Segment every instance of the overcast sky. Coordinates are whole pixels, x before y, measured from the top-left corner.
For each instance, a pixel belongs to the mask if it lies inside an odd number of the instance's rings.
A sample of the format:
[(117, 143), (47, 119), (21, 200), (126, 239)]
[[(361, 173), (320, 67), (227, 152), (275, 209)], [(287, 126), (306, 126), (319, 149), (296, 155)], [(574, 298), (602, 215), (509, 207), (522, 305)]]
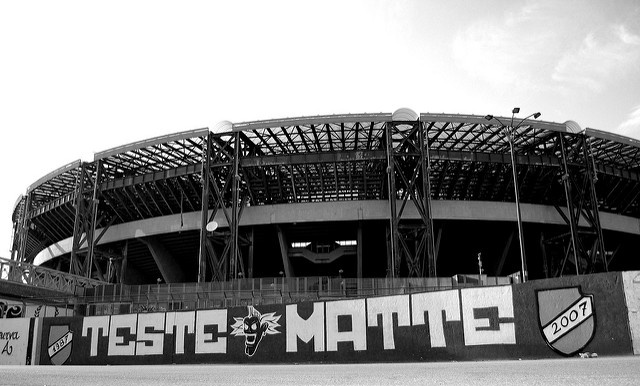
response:
[(540, 110), (543, 120), (561, 122), (574, 119), (579, 125), (640, 138), (640, 1), (586, 0), (523, 1), (519, 0), (473, 1), (226, 1), (111, 1), (0, 1), (0, 126), (3, 146), (0, 152), (0, 257), (10, 257), (11, 215), (15, 202), (31, 183), (57, 168), (78, 159), (93, 161), (93, 153), (142, 139), (196, 128), (211, 127), (223, 119), (235, 122), (321, 114), (390, 112), (405, 106), (418, 112), (508, 115), (514, 106), (521, 107), (523, 116)]

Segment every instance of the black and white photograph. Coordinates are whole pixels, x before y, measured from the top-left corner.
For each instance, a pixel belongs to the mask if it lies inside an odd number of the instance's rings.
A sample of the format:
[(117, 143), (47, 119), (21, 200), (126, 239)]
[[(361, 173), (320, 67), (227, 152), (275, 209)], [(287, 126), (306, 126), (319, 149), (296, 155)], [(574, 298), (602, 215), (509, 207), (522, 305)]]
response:
[(637, 0), (416, 0), (128, 1), (0, 1), (0, 182), (0, 385), (471, 385), (635, 385), (640, 383), (640, 4)]

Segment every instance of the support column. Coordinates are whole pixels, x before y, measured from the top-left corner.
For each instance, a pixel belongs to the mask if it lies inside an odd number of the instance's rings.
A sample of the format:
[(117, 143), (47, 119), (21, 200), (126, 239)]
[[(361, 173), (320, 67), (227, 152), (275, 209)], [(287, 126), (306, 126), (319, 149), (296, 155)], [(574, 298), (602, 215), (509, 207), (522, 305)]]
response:
[[(579, 219), (579, 212), (577, 215), (577, 220), (574, 209), (571, 188), (570, 175), (566, 158), (566, 153), (562, 133), (558, 133), (560, 143), (562, 162), (562, 179), (564, 187), (568, 213), (571, 237), (571, 248), (573, 252), (576, 271), (576, 275), (580, 275), (579, 269), (578, 254), (577, 241), (578, 233), (576, 221)], [(560, 272), (561, 276), (562, 272)]]
[(123, 258), (121, 262), (120, 273), (120, 282), (121, 284), (125, 284), (128, 262), (128, 252), (129, 240), (126, 240), (123, 249)]
[(95, 234), (99, 204), (99, 191), (101, 168), (101, 162), (99, 159), (96, 163), (96, 169), (95, 176), (93, 181), (94, 185), (91, 207), (92, 221), (87, 230), (88, 256), (87, 255), (88, 262), (86, 272), (86, 277), (91, 278), (91, 273), (94, 262), (95, 244), (96, 243)]
[(76, 193), (75, 210), (73, 234), (72, 247), (70, 258), (70, 266), (69, 273), (74, 274), (81, 275), (81, 265), (78, 261), (78, 251), (80, 248), (82, 241), (82, 222), (84, 215), (84, 199), (83, 195), (84, 189), (84, 184), (85, 164), (81, 163), (76, 184)]
[[(206, 140), (206, 149), (202, 149), (204, 155), (202, 177), (203, 184), (202, 195), (200, 242), (199, 247), (199, 261), (198, 278), (199, 282), (206, 281), (209, 267), (211, 268), (211, 281), (222, 281), (237, 278), (240, 272), (245, 273), (240, 249), (239, 224), (244, 204), (241, 194), (241, 173), (239, 159), (242, 155), (240, 132), (220, 134), (208, 133)], [(221, 231), (213, 235), (206, 233), (206, 224), (214, 219), (219, 209), (222, 212), (229, 227), (229, 232)], [(212, 237), (221, 238), (224, 246), (218, 255), (209, 239)], [(207, 200), (212, 201), (214, 205), (210, 206)]]
[(203, 155), (201, 176), (202, 184), (202, 193), (201, 200), (202, 204), (201, 209), (201, 223), (199, 245), (199, 254), (198, 275), (197, 282), (202, 283), (206, 281), (206, 253), (207, 255), (206, 244), (207, 232), (206, 227), (208, 223), (209, 199), (209, 185), (210, 181), (209, 177), (210, 169), (210, 138), (211, 134), (210, 133), (205, 137), (205, 141), (203, 144)]
[(419, 141), (421, 156), (423, 203), (425, 209), (427, 220), (427, 235), (427, 250), (428, 272), (428, 277), (437, 277), (436, 259), (434, 233), (433, 224), (431, 200), (430, 172), (431, 170), (428, 137), (427, 129), (423, 123), (420, 123), (419, 137)]
[(593, 159), (590, 152), (590, 146), (587, 142), (586, 135), (582, 135), (582, 140), (583, 154), (585, 165), (585, 170), (589, 191), (589, 196), (591, 203), (591, 222), (596, 234), (596, 239), (594, 247), (596, 256), (592, 259), (595, 266), (599, 255), (602, 260), (605, 272), (608, 272), (608, 262), (606, 254), (602, 229), (599, 216), (598, 201), (595, 187), (595, 183), (597, 180), (597, 173)]
[(497, 267), (495, 274), (496, 276), (500, 276), (502, 272), (503, 268), (505, 262), (513, 240), (514, 235), (515, 231), (511, 231), (508, 238), (502, 253), (501, 258)]
[(398, 251), (398, 242), (397, 238), (398, 230), (398, 223), (396, 201), (395, 170), (394, 165), (393, 143), (392, 134), (393, 125), (387, 122), (385, 126), (386, 140), (387, 163), (388, 191), (388, 196), (390, 208), (389, 221), (390, 219), (390, 250), (391, 254), (390, 265), (388, 268), (391, 278), (397, 277), (396, 258)]
[(567, 273), (565, 269), (567, 261), (573, 261), (576, 267), (575, 271), (576, 275), (608, 271), (608, 264), (599, 215), (599, 205), (595, 188), (597, 174), (589, 145), (587, 136), (583, 133), (574, 134), (568, 133), (558, 133), (558, 142), (561, 155), (562, 181), (566, 198), (567, 214), (559, 206), (555, 207), (570, 229), (570, 233), (566, 233), (553, 237), (548, 237), (544, 239), (550, 269), (552, 276), (561, 276)]
[(288, 246), (286, 238), (280, 226), (276, 226), (280, 247), (283, 264), (284, 273), (286, 277), (293, 277), (294, 275), (293, 271), (288, 255)]
[(545, 274), (545, 278), (549, 278), (550, 277), (547, 257), (546, 250), (544, 246), (545, 242), (544, 235), (541, 231), (540, 238), (540, 247), (542, 255), (543, 263), (543, 269)]
[[(393, 277), (405, 274), (409, 277), (423, 277), (427, 274), (432, 277), (436, 277), (436, 257), (430, 193), (430, 179), (429, 172), (430, 164), (426, 129), (417, 117), (416, 120), (388, 122), (386, 127), (387, 153), (387, 165), (389, 196), (391, 249), (392, 257), (391, 261)], [(409, 218), (407, 209), (409, 202), (413, 203), (420, 216), (420, 222), (417, 223)]]
[(31, 194), (29, 191), (25, 199), (24, 207), (21, 220), (21, 228), (19, 232), (19, 240), (18, 261), (25, 262), (26, 256), (26, 252), (28, 236), (29, 228), (29, 217), (28, 212), (30, 211), (31, 199)]
[(442, 237), (443, 229), (442, 227), (438, 229), (438, 232), (437, 237), (434, 244), (434, 250), (435, 258), (436, 262), (437, 262), (439, 255), (440, 245)]
[(233, 275), (233, 279), (238, 279), (238, 233), (239, 225), (238, 227), (239, 217), (238, 213), (239, 211), (239, 192), (238, 194), (240, 177), (238, 173), (239, 165), (240, 132), (236, 132), (235, 134), (233, 162), (232, 194), (232, 201), (231, 206), (232, 212), (231, 235), (230, 262), (232, 266), (231, 271)]
[(253, 278), (254, 276), (254, 252), (255, 228), (251, 227), (249, 235), (249, 241), (248, 264), (248, 278)]
[(139, 239), (145, 244), (146, 244), (156, 263), (163, 277), (163, 280), (167, 283), (176, 283), (185, 281), (185, 275), (182, 269), (173, 256), (168, 252), (166, 248), (157, 237), (148, 237)]
[(363, 278), (363, 241), (362, 222), (358, 220), (357, 237), (357, 276), (358, 280)]

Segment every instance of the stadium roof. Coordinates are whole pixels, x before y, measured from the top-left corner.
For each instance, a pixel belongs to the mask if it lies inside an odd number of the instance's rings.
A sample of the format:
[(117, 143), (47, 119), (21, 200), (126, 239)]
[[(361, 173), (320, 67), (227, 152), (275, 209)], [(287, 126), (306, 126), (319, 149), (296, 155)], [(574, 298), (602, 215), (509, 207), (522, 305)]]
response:
[[(215, 157), (213, 168), (216, 186), (225, 186), (235, 155), (234, 137), (239, 136), (238, 160), (241, 195), (249, 206), (259, 205), (346, 200), (383, 200), (388, 198), (386, 140), (385, 129), (392, 120), (391, 113), (317, 116), (258, 121), (233, 124), (230, 132), (212, 132), (206, 128), (152, 138), (96, 153), (92, 162), (73, 162), (48, 174), (28, 187), (23, 203), (29, 200), (28, 215), (34, 225), (29, 240), (28, 255), (32, 256), (45, 246), (71, 236), (73, 232), (78, 182), (85, 178), (84, 194), (91, 196), (96, 171), (100, 176), (97, 189), (100, 193), (99, 226), (202, 210), (202, 175), (205, 146), (210, 135)], [(592, 129), (576, 133), (564, 124), (533, 120), (515, 120), (514, 141), (522, 203), (565, 206), (564, 190), (560, 182), (563, 145), (569, 167), (582, 168), (586, 159), (593, 163), (598, 174), (597, 190), (600, 210), (640, 218), (640, 210), (636, 199), (640, 193), (640, 141)], [(514, 201), (509, 147), (504, 127), (497, 122), (510, 122), (511, 118), (503, 117), (490, 121), (479, 115), (420, 114), (420, 123), (426, 129), (430, 161), (431, 199), (439, 200)], [(407, 147), (400, 137), (411, 135), (411, 122), (394, 122), (394, 147)], [(14, 212), (15, 222), (22, 207), (19, 203)], [(582, 140), (587, 142), (589, 153), (585, 154)], [(398, 192), (404, 188), (400, 182)]]

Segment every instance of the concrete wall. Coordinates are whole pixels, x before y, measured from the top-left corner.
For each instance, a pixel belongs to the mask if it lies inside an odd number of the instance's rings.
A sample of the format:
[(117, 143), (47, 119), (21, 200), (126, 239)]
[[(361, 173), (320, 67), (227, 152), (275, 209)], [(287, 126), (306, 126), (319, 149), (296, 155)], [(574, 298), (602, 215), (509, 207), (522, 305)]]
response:
[(107, 364), (230, 363), (423, 361), (540, 358), (567, 356), (586, 351), (607, 355), (633, 354), (622, 276), (619, 272), (530, 282), (521, 285), (471, 288), (417, 294), (294, 304), (193, 311), (130, 314), (108, 316), (43, 318), (38, 356), (40, 364)]

